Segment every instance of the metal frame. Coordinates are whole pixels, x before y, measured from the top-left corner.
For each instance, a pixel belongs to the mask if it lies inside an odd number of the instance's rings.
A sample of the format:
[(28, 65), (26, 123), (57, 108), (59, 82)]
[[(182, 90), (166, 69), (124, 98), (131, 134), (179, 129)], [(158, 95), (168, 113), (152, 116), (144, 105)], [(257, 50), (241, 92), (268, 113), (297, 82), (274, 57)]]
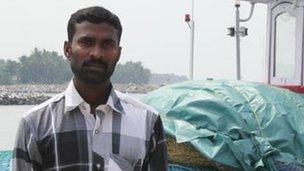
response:
[[(280, 0), (282, 1), (271, 2), (273, 3), (268, 4), (268, 28), (267, 32), (268, 38), (268, 50), (267, 54), (268, 58), (268, 83), (276, 85), (302, 85), (303, 81), (303, 47), (302, 49), (303, 41), (303, 7), (297, 7), (291, 6), (294, 4), (290, 1), (286, 1)], [(294, 70), (295, 76), (293, 79), (289, 79), (277, 77), (274, 76), (275, 54), (275, 43), (276, 39), (275, 34), (276, 33), (275, 22), (276, 17), (283, 13), (284, 12), (286, 12), (291, 9), (293, 10), (297, 10), (296, 21), (296, 37), (295, 48), (296, 50), (295, 55), (295, 59), (296, 61)]]
[[(243, 19), (240, 18), (240, 11), (239, 9), (241, 5), (238, 3), (235, 4), (235, 9), (236, 7), (235, 13), (235, 17), (236, 19), (235, 24), (235, 28), (234, 32), (236, 40), (236, 76), (237, 80), (241, 80), (241, 58), (240, 43), (242, 34), (244, 36), (246, 36), (247, 35), (246, 30), (248, 28), (241, 27), (240, 24), (241, 22), (245, 22), (249, 21), (252, 17), (254, 9), (255, 3), (251, 2), (251, 7), (250, 12), (248, 17)], [(241, 29), (244, 28), (244, 30)]]

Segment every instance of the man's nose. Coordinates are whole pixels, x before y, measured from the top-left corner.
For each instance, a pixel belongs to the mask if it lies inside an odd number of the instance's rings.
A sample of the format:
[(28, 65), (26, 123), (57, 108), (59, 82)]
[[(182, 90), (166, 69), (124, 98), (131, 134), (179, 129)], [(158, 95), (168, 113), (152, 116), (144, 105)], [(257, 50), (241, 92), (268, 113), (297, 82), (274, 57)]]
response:
[(96, 46), (92, 48), (90, 52), (90, 57), (93, 58), (103, 58), (104, 56), (104, 51), (101, 47), (97, 46)]

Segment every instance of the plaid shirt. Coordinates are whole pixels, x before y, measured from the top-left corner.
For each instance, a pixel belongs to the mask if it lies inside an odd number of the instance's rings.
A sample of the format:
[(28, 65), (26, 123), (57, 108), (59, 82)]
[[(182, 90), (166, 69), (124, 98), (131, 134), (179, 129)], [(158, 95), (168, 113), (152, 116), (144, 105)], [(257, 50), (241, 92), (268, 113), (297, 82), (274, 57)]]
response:
[(165, 140), (162, 123), (160, 118), (153, 109), (143, 104), (142, 103), (112, 89), (110, 95), (106, 104), (98, 106), (95, 111), (96, 117), (90, 113), (90, 105), (84, 101), (75, 88), (73, 82), (71, 81), (66, 91), (37, 106), (25, 113), (20, 122), (17, 134), (12, 163), (12, 170), (16, 170), (25, 171), (29, 170), (84, 171), (106, 170), (110, 171), (149, 170), (156, 170), (158, 171), (167, 170), (167, 158)]

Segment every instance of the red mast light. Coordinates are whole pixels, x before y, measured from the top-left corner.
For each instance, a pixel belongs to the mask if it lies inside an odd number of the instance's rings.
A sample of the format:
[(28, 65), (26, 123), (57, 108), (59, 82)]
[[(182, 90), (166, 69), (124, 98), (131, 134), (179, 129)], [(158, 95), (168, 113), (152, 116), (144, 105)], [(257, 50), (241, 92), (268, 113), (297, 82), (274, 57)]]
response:
[(185, 14), (185, 20), (184, 18), (185, 22), (190, 22), (191, 18), (190, 19), (190, 14)]

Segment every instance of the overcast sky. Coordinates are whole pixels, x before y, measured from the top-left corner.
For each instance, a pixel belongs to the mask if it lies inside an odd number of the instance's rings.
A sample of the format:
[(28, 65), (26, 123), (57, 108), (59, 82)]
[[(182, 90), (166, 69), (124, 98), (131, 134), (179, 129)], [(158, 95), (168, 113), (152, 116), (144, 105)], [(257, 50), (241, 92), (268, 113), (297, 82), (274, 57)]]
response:
[[(29, 55), (31, 51), (35, 47), (56, 51), (62, 55), (63, 42), (67, 39), (66, 27), (70, 14), (80, 8), (95, 5), (100, 5), (109, 9), (120, 17), (123, 27), (123, 34), (121, 43), (123, 50), (120, 63), (128, 61), (140, 61), (155, 73), (174, 73), (180, 75), (188, 75), (189, 67), (189, 55), (190, 31), (184, 20), (184, 15), (191, 12), (191, 0), (185, 0), (98, 0), (11, 0), (2, 2), (0, 8), (0, 16), (1, 20), (0, 27), (0, 59), (17, 59), (23, 55)], [(222, 78), (235, 79), (235, 39), (227, 36), (226, 28), (234, 25), (235, 18), (234, 0), (196, 0), (194, 9), (196, 26), (195, 35), (195, 46), (194, 75), (195, 79), (216, 78)], [(249, 27), (249, 36), (242, 39), (241, 45), (242, 61), (242, 76), (244, 80), (261, 81), (266, 81), (265, 55), (266, 5), (257, 5), (252, 19), (243, 25)], [(245, 2), (241, 8), (241, 16), (247, 17), (249, 10), (249, 5)]]

